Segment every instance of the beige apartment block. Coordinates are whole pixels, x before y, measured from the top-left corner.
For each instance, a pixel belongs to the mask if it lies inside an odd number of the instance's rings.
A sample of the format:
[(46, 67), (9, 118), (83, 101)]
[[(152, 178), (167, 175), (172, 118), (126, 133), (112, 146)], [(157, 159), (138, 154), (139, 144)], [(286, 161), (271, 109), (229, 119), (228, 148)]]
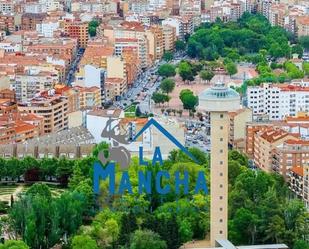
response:
[(153, 61), (161, 59), (162, 56), (164, 51), (164, 46), (163, 48), (164, 43), (163, 38), (163, 34), (162, 27), (158, 26), (151, 26), (149, 30), (146, 31), (147, 41), (148, 39), (149, 51), (149, 55), (151, 60)]
[(126, 79), (126, 74), (125, 61), (119, 56), (108, 56), (107, 59), (107, 77), (110, 78), (117, 78)]
[(163, 36), (163, 46), (165, 51), (170, 51), (174, 50), (176, 39), (176, 28), (170, 25), (164, 25), (162, 26)]
[(235, 149), (242, 150), (240, 151), (245, 151), (246, 139), (246, 127), (248, 122), (252, 122), (252, 110), (248, 108), (243, 108), (231, 113), (230, 111), (229, 116), (230, 121), (229, 132), (229, 142), (231, 146)]
[(298, 134), (292, 134), (285, 131), (281, 129), (275, 128), (271, 128), (267, 130), (266, 131), (257, 133), (254, 139), (255, 139), (254, 144), (254, 164), (262, 170), (266, 171), (267, 172), (271, 172), (273, 171), (272, 166), (273, 157), (277, 146), (281, 144), (285, 141), (290, 139), (294, 139), (298, 138)]
[(116, 100), (124, 94), (127, 90), (127, 84), (125, 79), (119, 78), (106, 78), (105, 81), (105, 96), (106, 100), (108, 100), (112, 101)]
[(98, 87), (94, 87), (96, 86), (92, 87), (77, 87), (77, 88), (79, 92), (79, 99), (80, 109), (84, 110), (85, 109), (91, 109), (95, 107), (100, 107), (101, 105), (101, 89)]
[(40, 96), (33, 99), (30, 102), (18, 105), (18, 111), (23, 112), (32, 113), (44, 117), (44, 133), (57, 132), (68, 128), (68, 116), (67, 118), (68, 110), (68, 102), (67, 98), (59, 95), (54, 95), (50, 96), (46, 94), (45, 96)]
[(274, 156), (273, 155), (272, 167), (274, 171), (280, 174), (287, 180), (288, 171), (293, 167), (297, 166), (299, 167), (303, 167), (309, 163), (309, 141), (303, 140), (294, 139), (290, 139), (285, 141), (277, 147)]
[(59, 76), (54, 74), (56, 73), (44, 71), (37, 72), (30, 70), (26, 73), (22, 74), (17, 74), (15, 78), (15, 80), (11, 85), (13, 90), (14, 89), (15, 91), (17, 100), (22, 102), (26, 102), (33, 98), (34, 97), (39, 93), (43, 91), (52, 89), (55, 84), (58, 83), (59, 78), (57, 77)]
[(303, 199), (306, 207), (309, 208), (309, 162), (308, 162), (304, 165), (303, 170), (304, 168), (303, 174), (304, 172), (303, 185), (303, 189), (304, 187), (303, 194)]
[(297, 36), (299, 37), (304, 36), (308, 36), (309, 34), (309, 16), (301, 16), (297, 18), (296, 19), (296, 28)]

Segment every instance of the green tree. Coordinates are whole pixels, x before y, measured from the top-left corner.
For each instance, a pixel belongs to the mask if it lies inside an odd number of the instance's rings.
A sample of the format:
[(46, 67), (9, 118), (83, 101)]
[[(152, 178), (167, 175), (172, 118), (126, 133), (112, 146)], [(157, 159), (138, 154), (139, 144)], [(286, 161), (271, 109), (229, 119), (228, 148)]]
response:
[(302, 58), (304, 50), (302, 46), (298, 44), (297, 44), (293, 46), (292, 49), (292, 54), (298, 54), (298, 58)]
[(46, 184), (40, 183), (36, 183), (33, 185), (27, 190), (26, 195), (35, 196), (39, 196), (49, 199), (47, 200), (51, 200), (52, 194), (51, 196), (51, 192), (49, 188)]
[(238, 209), (233, 220), (233, 224), (237, 231), (241, 232), (242, 233), (238, 236), (243, 239), (238, 243), (245, 243), (247, 242), (247, 238), (250, 238), (250, 244), (254, 244), (255, 242), (257, 232), (258, 218), (256, 215), (249, 210), (244, 208), (239, 208), (241, 209)]
[(309, 249), (309, 243), (303, 240), (297, 240), (294, 245), (293, 248), (294, 249)]
[(192, 91), (188, 89), (185, 89), (180, 92), (180, 100), (182, 101), (184, 109), (193, 110), (194, 110), (198, 103), (198, 96), (195, 96)]
[(72, 249), (99, 249), (97, 245), (95, 240), (93, 239), (88, 235), (77, 235), (73, 237), (72, 242)]
[(303, 36), (299, 38), (299, 42), (302, 46), (304, 48), (307, 50), (309, 49), (309, 36)]
[(171, 98), (167, 95), (159, 92), (154, 92), (152, 96), (152, 100), (156, 103), (154, 104), (159, 104), (159, 105), (169, 101), (170, 99)]
[(272, 217), (271, 217), (269, 221), (269, 223), (265, 232), (266, 232), (266, 235), (265, 240), (270, 239), (274, 242), (276, 243), (280, 243), (283, 239), (285, 231), (285, 226), (284, 221), (280, 216), (276, 215)]
[(130, 238), (130, 234), (132, 233), (138, 228), (137, 223), (136, 215), (132, 212), (128, 212), (130, 213), (123, 213), (123, 215), (121, 217), (121, 226), (119, 237), (119, 241), (120, 245), (126, 245), (127, 247)]
[(303, 69), (306, 76), (309, 76), (309, 62), (304, 62), (303, 65)]
[(173, 53), (169, 51), (168, 51), (164, 52), (164, 53), (162, 58), (166, 61), (168, 62), (172, 60), (173, 58)]
[(175, 48), (177, 51), (181, 51), (185, 50), (186, 45), (183, 41), (179, 40), (178, 39), (175, 43)]
[(165, 241), (162, 240), (159, 235), (149, 230), (138, 230), (136, 231), (135, 231), (131, 239), (130, 244), (130, 249), (166, 249), (167, 247)]
[(225, 68), (230, 76), (231, 76), (237, 73), (237, 67), (235, 63), (231, 62), (230, 62), (226, 64)]
[(173, 65), (169, 64), (164, 64), (160, 66), (158, 70), (158, 74), (163, 77), (172, 77), (176, 75), (175, 67)]
[(175, 81), (171, 79), (167, 78), (163, 80), (162, 81), (160, 85), (160, 87), (162, 91), (163, 92), (167, 94), (171, 93), (174, 90), (175, 86)]
[(182, 61), (181, 63), (180, 61), (178, 68), (178, 72), (181, 77), (183, 81), (193, 81), (194, 79), (194, 75), (191, 64), (190, 63), (186, 61)]
[(89, 22), (88, 27), (88, 32), (91, 37), (92, 37), (96, 36), (96, 32), (97, 28), (99, 25), (100, 24), (99, 21), (95, 20), (93, 20)]
[(30, 249), (23, 241), (13, 240), (10, 240), (6, 241), (2, 246), (0, 243), (0, 249)]
[(214, 73), (211, 71), (206, 70), (202, 70), (200, 73), (200, 77), (204, 80), (209, 81), (214, 77)]

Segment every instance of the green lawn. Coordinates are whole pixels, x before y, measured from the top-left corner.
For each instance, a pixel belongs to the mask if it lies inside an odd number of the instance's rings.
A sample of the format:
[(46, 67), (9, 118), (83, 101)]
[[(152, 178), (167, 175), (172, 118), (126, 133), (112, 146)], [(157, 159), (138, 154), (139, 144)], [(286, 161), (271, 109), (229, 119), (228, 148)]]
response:
[[(0, 185), (0, 196), (9, 195), (13, 194), (15, 190), (18, 186), (19, 185), (8, 185), (10, 186), (4, 185)], [(52, 196), (56, 197), (58, 196), (65, 191), (65, 188), (62, 188), (57, 186), (49, 185), (50, 190), (52, 194)], [(23, 188), (22, 193), (28, 192), (26, 191), (32, 186), (28, 185), (24, 185)]]
[(125, 109), (125, 117), (135, 117), (136, 105), (133, 104), (131, 105)]
[(9, 186), (3, 185), (1, 186), (0, 184), (0, 196), (4, 195), (8, 195), (13, 194), (13, 193), (17, 187), (16, 185)]

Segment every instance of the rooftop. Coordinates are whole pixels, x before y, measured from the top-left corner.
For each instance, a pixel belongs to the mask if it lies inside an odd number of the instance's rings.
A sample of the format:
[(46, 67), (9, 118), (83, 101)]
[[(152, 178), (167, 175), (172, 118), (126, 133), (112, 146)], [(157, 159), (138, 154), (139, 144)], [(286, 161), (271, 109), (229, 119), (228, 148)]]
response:
[(240, 97), (238, 93), (234, 90), (225, 86), (223, 83), (218, 83), (213, 86), (213, 87), (203, 91), (199, 96), (199, 99), (203, 100), (204, 99), (235, 99), (235, 98), (239, 99)]
[(291, 171), (296, 174), (300, 176), (304, 176), (304, 171), (303, 167), (297, 167), (295, 166), (291, 168)]
[(86, 114), (89, 115), (93, 116), (106, 117), (106, 118), (108, 117), (119, 118), (121, 114), (123, 111), (120, 109), (113, 109), (115, 110), (109, 109), (95, 109), (90, 111)]
[(60, 131), (32, 139), (27, 141), (27, 144), (32, 145), (54, 145), (71, 144), (78, 145), (85, 144), (89, 144), (93, 143), (93, 137), (87, 129), (83, 127), (74, 127), (76, 128), (67, 129), (69, 130)]

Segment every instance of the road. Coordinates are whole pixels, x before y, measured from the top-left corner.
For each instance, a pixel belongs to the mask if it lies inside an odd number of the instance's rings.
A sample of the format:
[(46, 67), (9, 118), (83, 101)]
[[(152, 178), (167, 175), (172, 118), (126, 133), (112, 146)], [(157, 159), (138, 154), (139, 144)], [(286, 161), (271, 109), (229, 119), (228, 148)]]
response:
[(133, 87), (130, 88), (124, 96), (122, 96), (121, 100), (114, 102), (114, 106), (124, 109), (128, 106), (135, 102), (139, 102), (140, 108), (143, 113), (151, 113), (151, 101), (152, 103), (151, 97), (153, 93), (159, 87), (160, 83), (161, 77), (156, 75), (158, 68), (163, 62), (159, 62), (142, 73), (141, 73), (137, 79), (133, 84)]
[(74, 59), (71, 64), (69, 71), (66, 78), (66, 85), (71, 86), (75, 78), (75, 74), (77, 70), (78, 65), (83, 55), (85, 50), (83, 48), (79, 48), (81, 49), (78, 49), (77, 54), (76, 54)]

